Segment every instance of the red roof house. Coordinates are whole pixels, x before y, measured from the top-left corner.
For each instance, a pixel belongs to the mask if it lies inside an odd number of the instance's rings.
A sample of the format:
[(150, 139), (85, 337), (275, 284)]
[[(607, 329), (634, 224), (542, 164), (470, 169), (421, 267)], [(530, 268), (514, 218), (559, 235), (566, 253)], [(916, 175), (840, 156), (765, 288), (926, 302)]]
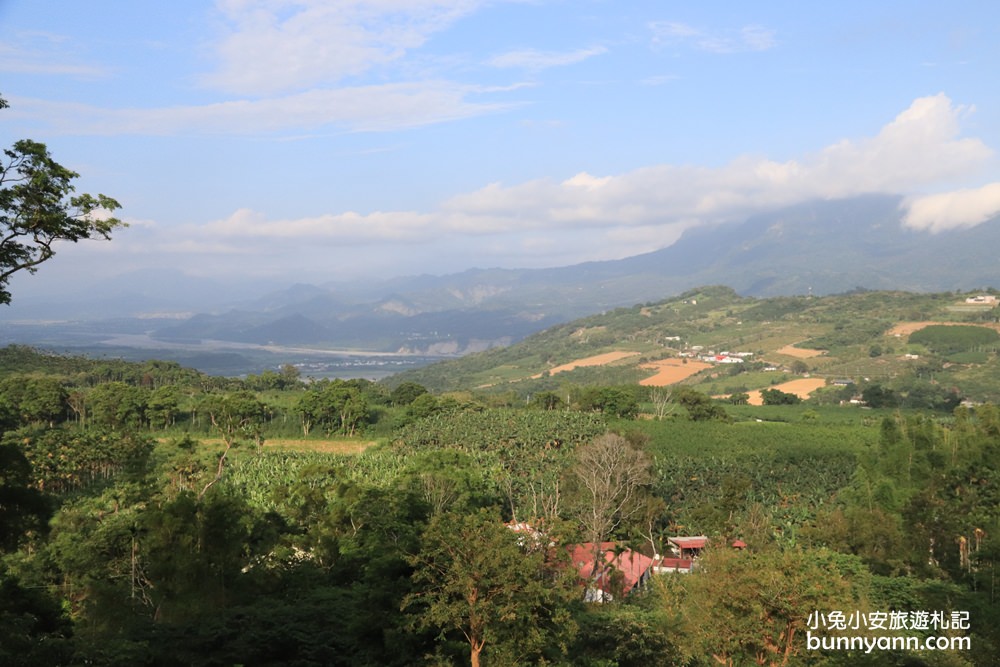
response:
[(680, 558), (693, 558), (697, 557), (708, 542), (708, 538), (702, 534), (701, 536), (677, 537), (672, 537), (668, 538), (668, 543), (676, 556)]
[(618, 551), (614, 542), (603, 542), (598, 551), (598, 563), (595, 569), (595, 543), (578, 544), (569, 547), (573, 564), (582, 580), (587, 583), (586, 601), (601, 602), (612, 599), (617, 592), (627, 595), (632, 591), (643, 586), (648, 581), (653, 569), (654, 559), (630, 549)]

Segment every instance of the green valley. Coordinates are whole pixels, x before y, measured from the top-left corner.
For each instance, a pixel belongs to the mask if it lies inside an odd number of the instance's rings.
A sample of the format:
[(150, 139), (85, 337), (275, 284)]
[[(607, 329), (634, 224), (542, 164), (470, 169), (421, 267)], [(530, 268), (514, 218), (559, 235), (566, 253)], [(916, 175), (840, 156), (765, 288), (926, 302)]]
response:
[[(1000, 444), (994, 310), (984, 294), (863, 292), (823, 297), (750, 298), (709, 286), (666, 300), (592, 316), (536, 334), (513, 346), (432, 365), (381, 381), (304, 378), (294, 365), (241, 378), (209, 376), (172, 362), (93, 360), (12, 347), (0, 350), (0, 413), (4, 429), (0, 486), (0, 654), (7, 665), (408, 665), (412, 664), (711, 665), (993, 665), (1000, 654), (1000, 607), (996, 595)], [(876, 652), (829, 648), (843, 632), (818, 623), (839, 612), (874, 620), (890, 612), (912, 620), (888, 632), (866, 625), (857, 636), (890, 647)], [(808, 380), (815, 389), (796, 395), (790, 382)], [(916, 623), (932, 614), (955, 625)], [(946, 651), (925, 647), (952, 639)]]

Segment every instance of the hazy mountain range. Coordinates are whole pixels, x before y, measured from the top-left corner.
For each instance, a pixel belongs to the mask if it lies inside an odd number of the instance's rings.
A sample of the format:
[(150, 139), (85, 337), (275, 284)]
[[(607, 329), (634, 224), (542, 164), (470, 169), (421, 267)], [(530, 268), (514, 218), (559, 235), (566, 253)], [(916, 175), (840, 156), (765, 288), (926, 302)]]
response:
[[(840, 200), (810, 202), (754, 216), (736, 224), (690, 230), (668, 248), (630, 258), (547, 269), (476, 269), (446, 276), (413, 276), (356, 284), (292, 285), (270, 292), (246, 293), (252, 286), (237, 286), (178, 275), (131, 275), (59, 302), (14, 303), (2, 316), (0, 333), (10, 342), (36, 342), (32, 337), (69, 345), (57, 332), (71, 330), (95, 343), (112, 334), (142, 335), (148, 347), (218, 341), (236, 344), (298, 346), (432, 354), (459, 354), (509, 343), (550, 325), (612, 308), (662, 299), (696, 286), (720, 284), (750, 296), (839, 293), (857, 288), (906, 290), (915, 292), (968, 290), (1000, 285), (1000, 216), (974, 227), (933, 234), (904, 227), (898, 196), (873, 195)], [(49, 320), (44, 326), (14, 323), (25, 320)]]

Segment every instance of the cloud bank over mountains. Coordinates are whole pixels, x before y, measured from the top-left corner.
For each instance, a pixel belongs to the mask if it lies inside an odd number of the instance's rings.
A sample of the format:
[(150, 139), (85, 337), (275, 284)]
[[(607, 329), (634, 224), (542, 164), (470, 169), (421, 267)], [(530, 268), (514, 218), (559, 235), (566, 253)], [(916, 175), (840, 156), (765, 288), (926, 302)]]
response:
[[(571, 258), (607, 259), (624, 257), (670, 245), (687, 228), (733, 221), (764, 210), (814, 198), (839, 198), (870, 192), (919, 193), (942, 182), (974, 174), (996, 157), (994, 151), (979, 139), (961, 136), (961, 120), (973, 112), (941, 94), (916, 100), (872, 137), (846, 139), (793, 160), (778, 162), (761, 157), (744, 156), (720, 167), (660, 164), (611, 175), (576, 174), (562, 180), (539, 179), (512, 184), (494, 183), (445, 199), (429, 211), (345, 211), (298, 218), (271, 217), (260, 211), (241, 209), (224, 218), (184, 228), (181, 244), (157, 238), (157, 227), (145, 227), (133, 240), (121, 239), (136, 254), (155, 244), (161, 252), (252, 257), (257, 268), (267, 270), (267, 256), (301, 252), (303, 261), (323, 252), (336, 259), (376, 246), (406, 248), (421, 261), (447, 263), (447, 252), (463, 258), (472, 252), (484, 266), (549, 266)], [(906, 223), (914, 228), (933, 232), (981, 223), (1000, 210), (1000, 184), (988, 184), (980, 188), (910, 196)]]

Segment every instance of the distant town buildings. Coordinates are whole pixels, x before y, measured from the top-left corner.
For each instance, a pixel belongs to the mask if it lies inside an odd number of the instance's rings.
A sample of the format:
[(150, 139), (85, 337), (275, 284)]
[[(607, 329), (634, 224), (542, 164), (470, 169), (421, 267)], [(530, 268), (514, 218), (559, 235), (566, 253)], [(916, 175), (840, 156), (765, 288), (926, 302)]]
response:
[(683, 358), (693, 358), (705, 362), (715, 364), (726, 364), (743, 363), (749, 358), (754, 356), (754, 352), (740, 352), (722, 351), (717, 353), (713, 349), (706, 352), (704, 346), (700, 345), (694, 345), (689, 347), (686, 351), (679, 352), (677, 356)]

